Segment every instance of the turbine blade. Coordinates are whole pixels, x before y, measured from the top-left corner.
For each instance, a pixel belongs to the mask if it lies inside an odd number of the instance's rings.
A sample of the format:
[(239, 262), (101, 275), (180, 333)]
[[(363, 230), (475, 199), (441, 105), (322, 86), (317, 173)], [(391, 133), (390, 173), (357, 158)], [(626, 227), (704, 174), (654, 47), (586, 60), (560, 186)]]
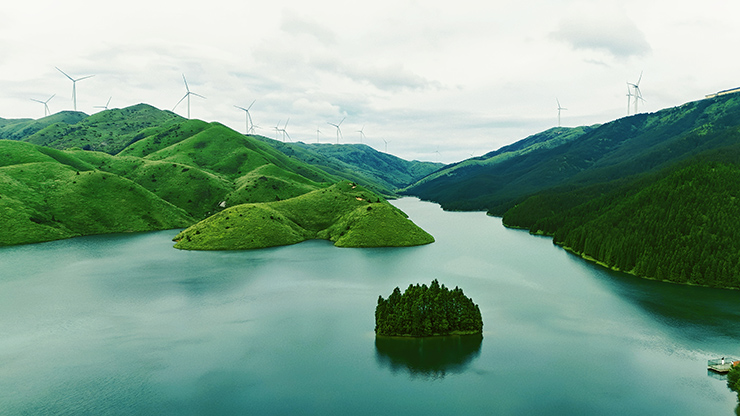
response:
[(199, 94), (191, 92), (189, 92), (189, 94), (197, 96), (201, 98), (205, 99), (207, 98)]
[(345, 116), (338, 124), (337, 126), (341, 125), (342, 123), (346, 118)]
[(45, 103), (47, 103), (52, 99), (54, 98), (56, 94), (53, 94), (52, 96), (47, 99)]
[(247, 112), (250, 108), (251, 110), (251, 108), (256, 101), (256, 98), (248, 107), (246, 110)]
[(59, 68), (57, 67), (55, 67), (56, 69), (68, 78), (73, 81), (75, 80), (72, 78)]
[(288, 118), (283, 128), (283, 129), (287, 128), (287, 126), (289, 122), (290, 118)]
[(189, 93), (186, 93), (177, 103), (173, 108), (172, 112), (173, 111), (174, 111), (179, 104), (187, 97), (188, 97)]
[(72, 80), (76, 82), (78, 81), (90, 78), (96, 76), (94, 75), (90, 75), (88, 76), (82, 77), (74, 80)]
[(234, 105), (234, 107), (242, 110), (246, 111), (248, 110), (244, 108), (239, 106)]
[(44, 102), (36, 99), (29, 99), (32, 101), (44, 104)]
[(184, 75), (185, 74), (182, 74), (183, 80), (186, 87), (186, 89), (189, 93), (190, 92), (186, 79)]
[(641, 79), (643, 75), (643, 71), (641, 71), (641, 73), (636, 84), (638, 86), (639, 86)]

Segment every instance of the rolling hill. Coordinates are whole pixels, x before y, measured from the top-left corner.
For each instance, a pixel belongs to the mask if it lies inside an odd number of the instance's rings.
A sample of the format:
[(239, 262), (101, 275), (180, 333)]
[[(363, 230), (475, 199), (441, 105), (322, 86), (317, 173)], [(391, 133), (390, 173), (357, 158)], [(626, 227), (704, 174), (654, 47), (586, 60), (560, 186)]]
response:
[(235, 250), (259, 248), (293, 244), (310, 239), (327, 239), (342, 247), (378, 247), (422, 245), (433, 242), (434, 238), (411, 222), (403, 212), (388, 203), (381, 197), (349, 181), (344, 181), (323, 189), (316, 190), (294, 198), (281, 201), (239, 205), (229, 208), (190, 227), (175, 237), (175, 248), (194, 250)]

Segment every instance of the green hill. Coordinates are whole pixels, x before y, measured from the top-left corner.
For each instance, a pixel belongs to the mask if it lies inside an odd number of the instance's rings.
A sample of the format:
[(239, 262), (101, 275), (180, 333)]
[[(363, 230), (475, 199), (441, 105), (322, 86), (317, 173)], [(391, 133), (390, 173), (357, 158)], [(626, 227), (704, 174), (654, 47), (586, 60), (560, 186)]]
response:
[(61, 149), (77, 147), (87, 150), (102, 151), (111, 154), (116, 154), (133, 142), (184, 121), (185, 119), (171, 112), (159, 110), (149, 105), (139, 104), (128, 108), (106, 110), (84, 118), (76, 122), (66, 120), (55, 123), (21, 139), (30, 143)]
[(274, 202), (238, 205), (227, 209), (188, 228), (175, 237), (175, 248), (195, 250), (228, 250), (251, 249), (293, 244), (310, 239), (326, 239), (334, 242), (337, 247), (368, 247), (411, 246), (431, 243), (435, 239), (410, 221), (405, 214), (377, 195), (349, 181), (344, 181), (324, 189), (316, 190), (294, 198)]
[(51, 125), (58, 124), (75, 124), (87, 117), (86, 113), (70, 111), (62, 111), (37, 120), (31, 119), (4, 119), (0, 118), (0, 140), (22, 140)]

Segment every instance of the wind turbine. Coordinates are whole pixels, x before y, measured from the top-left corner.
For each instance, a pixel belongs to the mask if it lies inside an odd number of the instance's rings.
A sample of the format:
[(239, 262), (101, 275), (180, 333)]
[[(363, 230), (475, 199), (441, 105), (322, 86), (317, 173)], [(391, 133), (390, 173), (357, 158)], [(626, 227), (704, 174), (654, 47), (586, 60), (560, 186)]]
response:
[(381, 139), (384, 141), (385, 145), (385, 153), (387, 153), (387, 146), (388, 144), (390, 142), (384, 139)]
[(339, 144), (339, 140), (341, 136), (341, 131), (340, 126), (345, 119), (347, 117), (345, 117), (337, 124), (336, 124), (328, 122), (327, 123), (337, 128), (337, 144)]
[(558, 107), (558, 127), (562, 126), (561, 125), (561, 110), (567, 110), (567, 108), (562, 107), (560, 104), (558, 99), (556, 98), (557, 103)]
[(201, 98), (205, 99), (206, 97), (190, 91), (186, 80), (184, 74), (182, 75), (185, 85), (186, 89), (186, 93), (178, 102), (173, 108), (173, 112), (179, 104), (186, 98), (187, 98), (188, 113), (188, 117), (186, 118), (190, 119), (190, 96), (193, 95), (197, 96)]
[(285, 124), (282, 129), (278, 129), (283, 133), (283, 143), (285, 140), (286, 135), (292, 142), (292, 140), (286, 130), (290, 118), (288, 118)]
[(67, 74), (59, 68), (55, 66), (55, 68), (73, 82), (72, 97), (73, 95), (73, 105), (74, 111), (77, 111), (76, 102), (76, 82), (95, 76), (96, 75), (91, 75), (75, 79), (74, 79)]
[(319, 136), (321, 132), (319, 128), (319, 127), (318, 125), (316, 130), (317, 136), (317, 143), (319, 143)]
[(244, 111), (245, 111), (246, 115), (246, 134), (253, 133), (254, 133), (254, 125), (251, 118), (251, 113), (250, 115), (249, 111), (253, 105), (256, 101), (257, 100), (253, 100), (253, 102), (246, 108), (234, 105), (234, 107), (235, 107)]
[(275, 130), (276, 134), (276, 140), (278, 140), (278, 135), (280, 131), (280, 126), (279, 128), (280, 121), (280, 119), (276, 124), (276, 125), (273, 129)]
[(44, 104), (44, 116), (48, 116), (50, 113), (49, 106), (48, 108), (48, 103), (51, 99), (55, 97), (55, 94), (54, 94), (45, 101), (43, 101), (35, 99), (31, 99), (32, 101)]
[(360, 130), (356, 131), (360, 133), (360, 143), (363, 143), (363, 138), (367, 138), (366, 137), (364, 133), (364, 124), (363, 126)]
[[(635, 97), (634, 104), (634, 114), (638, 114), (638, 101), (640, 100), (645, 101), (643, 97), (642, 96), (641, 91), (639, 85), (643, 74), (642, 70), (641, 73), (638, 79), (637, 83), (627, 83), (628, 85), (628, 90), (631, 85), (632, 89), (633, 87), (634, 93), (630, 96)], [(629, 97), (628, 99), (628, 104), (629, 102)]]
[(112, 99), (112, 95), (107, 102), (105, 106), (94, 106), (94, 108), (101, 108), (105, 110), (107, 110), (109, 109), (109, 105)]

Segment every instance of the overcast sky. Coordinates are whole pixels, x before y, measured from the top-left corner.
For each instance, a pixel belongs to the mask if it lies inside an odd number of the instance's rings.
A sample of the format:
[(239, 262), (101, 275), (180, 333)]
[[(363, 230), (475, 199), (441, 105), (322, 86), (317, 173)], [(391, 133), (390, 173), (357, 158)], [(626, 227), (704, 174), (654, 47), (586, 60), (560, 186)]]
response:
[[(255, 99), (251, 114), (260, 134), (275, 138), (274, 126), (291, 118), (286, 129), (292, 139), (307, 142), (321, 142), (336, 143), (336, 129), (329, 125), (347, 117), (341, 125), (344, 143), (360, 143), (363, 128), (366, 144), (388, 152), (407, 159), (453, 162), (484, 153), (557, 125), (557, 101), (566, 109), (561, 114), (564, 127), (608, 122), (627, 115), (627, 82), (637, 82), (642, 70), (640, 111), (654, 111), (702, 98), (709, 93), (740, 86), (738, 3), (722, 0), (688, 2), (639, 0), (597, 1), (558, 0), (512, 1), (320, 1), (184, 1), (132, 0), (113, 2), (76, 0), (50, 1), (25, 0), (3, 5), (0, 15), (0, 118), (41, 118), (45, 108), (31, 99), (45, 100), (56, 94), (48, 104), (52, 112), (72, 109), (72, 83), (55, 69), (55, 65), (74, 78), (96, 75), (77, 84), (78, 110), (92, 115), (111, 98), (110, 107), (120, 108), (144, 102), (171, 111), (184, 94), (183, 73), (192, 91), (207, 98), (191, 97), (191, 118), (221, 122), (243, 133), (246, 114), (233, 105), (246, 107)], [(187, 104), (183, 101), (174, 112), (187, 116)]]

